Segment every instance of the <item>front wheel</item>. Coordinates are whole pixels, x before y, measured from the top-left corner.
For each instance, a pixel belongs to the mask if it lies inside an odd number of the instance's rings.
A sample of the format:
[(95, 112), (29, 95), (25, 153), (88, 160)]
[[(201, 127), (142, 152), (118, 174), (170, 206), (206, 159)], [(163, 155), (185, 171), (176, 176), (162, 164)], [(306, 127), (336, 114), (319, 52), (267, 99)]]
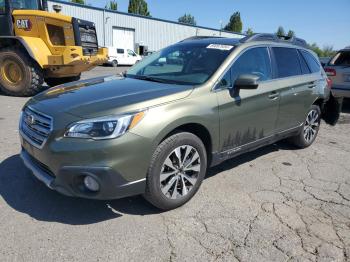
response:
[(321, 118), (321, 112), (320, 107), (316, 105), (312, 105), (307, 115), (306, 119), (301, 128), (301, 129), (300, 133), (296, 136), (291, 138), (290, 141), (295, 145), (300, 148), (305, 148), (310, 146), (315, 140), (319, 131)]
[(181, 132), (173, 135), (163, 141), (157, 148), (153, 155), (147, 177), (145, 198), (152, 204), (162, 210), (168, 210), (176, 208), (188, 202), (197, 192), (205, 176), (207, 165), (207, 157), (205, 148), (201, 140), (193, 134), (185, 132)]
[(5, 48), (0, 50), (0, 90), (4, 93), (8, 95), (15, 96), (30, 96), (34, 95), (42, 90), (43, 78), (43, 71), (37, 64), (24, 50), (16, 48)]

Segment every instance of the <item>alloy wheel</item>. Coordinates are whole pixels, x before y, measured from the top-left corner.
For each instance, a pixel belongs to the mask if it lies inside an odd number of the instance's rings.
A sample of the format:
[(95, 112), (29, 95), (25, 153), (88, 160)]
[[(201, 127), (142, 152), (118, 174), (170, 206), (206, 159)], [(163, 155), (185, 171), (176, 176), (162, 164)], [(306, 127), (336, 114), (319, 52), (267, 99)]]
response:
[(178, 199), (183, 197), (187, 195), (192, 189), (197, 182), (200, 173), (201, 167), (201, 162), (200, 156), (197, 150), (193, 147), (189, 145), (184, 145), (176, 148), (168, 155), (163, 164), (160, 175), (160, 188), (162, 192), (167, 198), (174, 199)]
[(306, 120), (303, 131), (306, 142), (310, 143), (315, 137), (317, 133), (319, 126), (320, 123), (319, 118), (319, 113), (315, 110), (311, 110), (308, 114)]

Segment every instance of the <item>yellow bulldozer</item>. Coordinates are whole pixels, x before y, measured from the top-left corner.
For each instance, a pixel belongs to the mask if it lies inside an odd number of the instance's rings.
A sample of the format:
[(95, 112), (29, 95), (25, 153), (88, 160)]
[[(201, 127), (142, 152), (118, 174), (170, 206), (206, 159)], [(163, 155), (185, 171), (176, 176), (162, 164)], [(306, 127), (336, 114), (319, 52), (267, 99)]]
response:
[(81, 72), (89, 70), (98, 65), (106, 62), (109, 51), (105, 48), (99, 48), (98, 44), (95, 24), (91, 22), (59, 14), (58, 11), (54, 12), (48, 12), (47, 0), (0, 0), (0, 90), (7, 95), (20, 96), (30, 96), (40, 92), (43, 88), (44, 80), (49, 86), (53, 86), (73, 81), (79, 80)]

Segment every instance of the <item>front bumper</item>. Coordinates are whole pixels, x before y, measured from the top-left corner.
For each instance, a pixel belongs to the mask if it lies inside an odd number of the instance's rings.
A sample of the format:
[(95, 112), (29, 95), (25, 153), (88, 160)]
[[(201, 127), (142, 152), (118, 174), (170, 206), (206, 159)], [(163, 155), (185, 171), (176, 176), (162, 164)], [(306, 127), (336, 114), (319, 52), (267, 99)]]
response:
[(43, 66), (46, 70), (47, 77), (62, 77), (73, 76), (77, 75), (82, 72), (87, 71), (99, 65), (106, 63), (108, 58), (108, 48), (99, 48), (96, 55), (88, 56), (84, 56), (83, 53), (82, 47), (78, 46), (73, 46), (75, 47), (65, 48), (62, 51), (62, 55), (52, 55), (48, 57), (48, 65)]
[[(137, 181), (128, 182), (118, 173), (107, 167), (97, 167), (75, 166), (63, 166), (55, 176), (46, 166), (35, 159), (24, 149), (22, 147), (21, 157), (25, 166), (32, 172), (35, 177), (51, 189), (55, 190), (62, 194), (67, 196), (97, 199), (115, 199), (144, 193), (146, 183), (146, 179), (144, 178)], [(100, 189), (98, 192), (93, 192), (86, 189), (83, 183), (83, 178), (88, 175), (92, 177), (99, 183)]]

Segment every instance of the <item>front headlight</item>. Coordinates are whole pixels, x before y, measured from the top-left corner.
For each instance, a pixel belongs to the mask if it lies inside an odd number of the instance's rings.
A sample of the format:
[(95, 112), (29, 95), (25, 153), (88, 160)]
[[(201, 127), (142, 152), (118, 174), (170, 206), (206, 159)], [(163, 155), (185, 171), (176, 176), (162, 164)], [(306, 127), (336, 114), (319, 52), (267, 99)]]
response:
[(145, 112), (137, 112), (139, 113), (114, 116), (109, 116), (85, 120), (77, 122), (69, 126), (66, 131), (64, 136), (74, 138), (82, 138), (98, 140), (105, 139), (111, 139), (119, 137), (124, 134), (129, 130), (139, 123), (144, 116)]

